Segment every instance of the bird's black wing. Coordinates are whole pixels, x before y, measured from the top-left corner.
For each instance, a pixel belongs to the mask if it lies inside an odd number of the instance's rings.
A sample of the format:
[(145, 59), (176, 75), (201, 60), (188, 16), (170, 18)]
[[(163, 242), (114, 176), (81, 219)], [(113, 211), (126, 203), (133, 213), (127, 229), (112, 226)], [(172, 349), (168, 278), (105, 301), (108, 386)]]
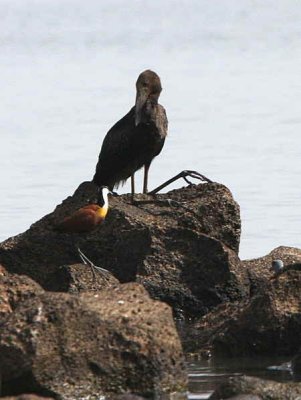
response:
[(98, 186), (107, 186), (112, 190), (114, 186), (124, 181), (144, 165), (150, 165), (152, 159), (161, 152), (167, 133), (167, 119), (165, 111), (161, 105), (148, 102), (145, 107), (142, 120), (136, 127), (135, 122), (135, 107), (132, 108), (129, 113), (116, 123), (108, 132), (103, 142), (95, 174), (93, 180)]
[(95, 174), (93, 180), (93, 182), (100, 186), (104, 185), (109, 187), (112, 189), (115, 184), (126, 179), (129, 175), (125, 170), (128, 159), (131, 158), (131, 139), (135, 131), (135, 108), (133, 107), (129, 112), (110, 129), (104, 139), (99, 156)]

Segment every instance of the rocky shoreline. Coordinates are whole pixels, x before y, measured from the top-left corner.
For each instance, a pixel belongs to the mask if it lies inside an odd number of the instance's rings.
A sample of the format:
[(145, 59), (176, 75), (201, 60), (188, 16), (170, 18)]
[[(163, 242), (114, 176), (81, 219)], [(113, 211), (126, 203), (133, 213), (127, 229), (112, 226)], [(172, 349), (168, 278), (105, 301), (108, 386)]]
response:
[[(54, 227), (62, 218), (82, 206), (95, 201), (97, 190), (91, 182), (83, 182), (78, 189), (51, 213), (32, 225), (26, 232), (0, 243), (0, 366), (2, 378), (2, 396), (15, 396), (21, 400), (34, 400), (36, 396), (27, 397), (22, 394), (31, 393), (57, 399), (98, 399), (102, 396), (114, 399), (143, 397), (158, 399), (171, 398), (171, 393), (178, 393), (179, 398), (184, 398), (187, 385), (184, 351), (226, 356), (283, 355), (294, 358), (295, 373), (300, 375), (300, 355), (296, 355), (301, 346), (301, 249), (280, 247), (260, 259), (241, 261), (238, 255), (241, 226), (239, 207), (226, 187), (217, 183), (193, 185), (156, 196), (156, 201), (149, 195), (136, 195), (137, 204), (133, 205), (128, 195), (113, 197), (110, 203), (111, 209), (104, 223), (92, 232), (85, 234), (64, 234), (56, 232)], [(235, 390), (222, 388), (211, 399), (236, 398), (283, 399), (296, 397), (276, 397), (276, 392), (268, 397), (253, 388), (271, 384), (267, 381), (254, 384), (239, 384), (235, 381)], [(79, 261), (77, 246), (97, 265), (111, 272), (107, 277), (98, 274), (95, 280), (90, 269)], [(274, 259), (281, 259), (286, 267), (276, 278), (270, 267)], [(288, 392), (299, 394), (301, 383), (282, 384)], [(180, 329), (176, 329), (174, 319), (182, 321)]]

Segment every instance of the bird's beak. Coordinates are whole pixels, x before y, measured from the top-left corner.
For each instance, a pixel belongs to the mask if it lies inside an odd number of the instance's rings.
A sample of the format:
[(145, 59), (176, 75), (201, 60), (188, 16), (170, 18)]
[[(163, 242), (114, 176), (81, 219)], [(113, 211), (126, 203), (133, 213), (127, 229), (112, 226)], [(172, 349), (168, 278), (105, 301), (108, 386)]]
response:
[(137, 92), (135, 107), (135, 125), (137, 126), (141, 121), (141, 119), (142, 109), (148, 98), (149, 94), (148, 90), (139, 90), (141, 91)]

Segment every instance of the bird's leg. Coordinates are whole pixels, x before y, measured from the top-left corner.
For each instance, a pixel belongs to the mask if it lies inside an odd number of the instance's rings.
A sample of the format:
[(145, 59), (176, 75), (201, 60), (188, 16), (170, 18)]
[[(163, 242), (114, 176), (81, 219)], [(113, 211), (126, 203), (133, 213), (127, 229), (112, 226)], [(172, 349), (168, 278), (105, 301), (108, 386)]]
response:
[(135, 186), (134, 172), (131, 176), (131, 201), (134, 203)]
[(87, 259), (86, 261), (86, 256), (81, 252), (80, 248), (77, 248), (79, 255), (81, 259), (84, 264), (90, 266), (91, 272), (92, 272), (93, 280), (96, 281), (96, 275), (94, 267), (93, 269), (94, 264), (92, 263), (88, 263)]
[(182, 178), (188, 183), (191, 184), (191, 183), (187, 178), (187, 176), (197, 179), (203, 182), (212, 183), (212, 181), (208, 178), (201, 174), (196, 171), (188, 170), (184, 170), (172, 178), (171, 178), (153, 190), (148, 193), (151, 194), (155, 194), (170, 184), (179, 179)]
[(78, 252), (80, 257), (84, 264), (89, 266), (91, 269), (93, 276), (94, 280), (96, 280), (96, 272), (98, 272), (100, 273), (106, 278), (111, 275), (109, 271), (103, 268), (97, 266), (81, 251), (79, 247), (77, 247)]
[(145, 194), (149, 191), (147, 190), (148, 184), (148, 173), (150, 165), (150, 163), (148, 163), (144, 165), (144, 176), (143, 189), (143, 193)]

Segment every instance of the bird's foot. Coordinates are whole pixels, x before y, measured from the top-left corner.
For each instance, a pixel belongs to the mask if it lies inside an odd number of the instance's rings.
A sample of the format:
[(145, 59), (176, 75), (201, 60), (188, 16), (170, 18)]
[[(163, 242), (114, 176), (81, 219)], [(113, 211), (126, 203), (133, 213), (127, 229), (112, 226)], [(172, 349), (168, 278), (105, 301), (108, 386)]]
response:
[(97, 266), (81, 251), (79, 247), (77, 249), (80, 257), (83, 263), (91, 268), (91, 270), (93, 277), (94, 282), (96, 279), (96, 272), (100, 273), (103, 277), (107, 279), (111, 274), (109, 271), (103, 268)]
[(130, 200), (130, 204), (136, 206), (137, 206), (139, 202), (136, 200), (135, 201), (135, 197), (134, 193), (131, 193)]
[(165, 182), (148, 193), (151, 195), (158, 193), (161, 190), (175, 181), (181, 178), (182, 178), (190, 185), (192, 185), (192, 182), (186, 177), (190, 177), (199, 180), (203, 182), (212, 183), (212, 181), (208, 178), (196, 171), (190, 170), (184, 170), (175, 176)]

